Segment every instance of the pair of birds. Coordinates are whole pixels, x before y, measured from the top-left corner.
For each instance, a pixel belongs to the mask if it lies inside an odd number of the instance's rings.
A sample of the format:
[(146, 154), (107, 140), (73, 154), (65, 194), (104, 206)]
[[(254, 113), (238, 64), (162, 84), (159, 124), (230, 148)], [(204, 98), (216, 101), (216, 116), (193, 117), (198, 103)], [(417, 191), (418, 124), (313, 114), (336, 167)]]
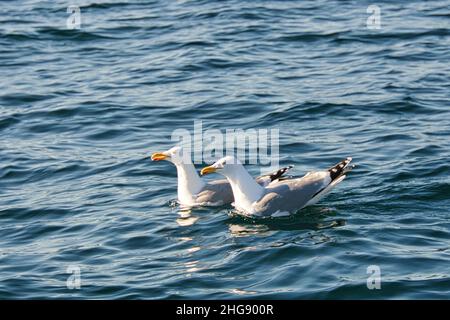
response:
[(346, 173), (350, 171), (354, 166), (350, 166), (351, 158), (347, 158), (329, 169), (311, 172), (302, 177), (293, 177), (284, 175), (290, 170), (292, 166), (282, 168), (270, 174), (261, 176), (254, 179), (237, 159), (231, 156), (224, 157), (213, 164), (202, 169), (200, 175), (204, 175), (216, 172), (223, 175), (226, 179), (206, 181), (199, 176), (189, 156), (182, 153), (182, 148), (177, 146), (165, 151), (152, 154), (151, 159), (155, 161), (168, 160), (176, 166), (178, 179), (178, 202), (184, 206), (219, 206), (232, 203), (237, 210), (245, 215), (252, 216), (272, 217), (287, 216), (305, 207), (316, 203), (346, 177)]

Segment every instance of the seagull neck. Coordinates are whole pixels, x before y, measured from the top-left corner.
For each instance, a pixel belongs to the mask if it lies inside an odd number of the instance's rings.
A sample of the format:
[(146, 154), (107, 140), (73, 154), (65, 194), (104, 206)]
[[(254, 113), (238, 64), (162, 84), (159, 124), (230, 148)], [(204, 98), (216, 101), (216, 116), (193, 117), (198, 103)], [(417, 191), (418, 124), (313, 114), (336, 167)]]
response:
[(178, 181), (178, 198), (181, 203), (188, 203), (193, 201), (192, 197), (201, 191), (205, 184), (198, 174), (192, 162), (186, 163), (176, 164)]
[(232, 188), (233, 193), (236, 207), (247, 211), (251, 211), (252, 204), (257, 201), (263, 196), (264, 188), (259, 185), (256, 182), (247, 171), (241, 164), (236, 164), (234, 170), (226, 176)]

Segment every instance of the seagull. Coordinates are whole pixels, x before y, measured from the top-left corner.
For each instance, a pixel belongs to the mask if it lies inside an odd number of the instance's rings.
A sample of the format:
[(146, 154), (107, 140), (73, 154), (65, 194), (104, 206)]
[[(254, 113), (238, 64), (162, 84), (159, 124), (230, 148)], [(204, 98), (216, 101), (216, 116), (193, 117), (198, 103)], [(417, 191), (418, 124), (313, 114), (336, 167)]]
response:
[(349, 157), (327, 170), (316, 171), (307, 173), (304, 177), (285, 179), (279, 179), (263, 186), (255, 182), (239, 160), (231, 156), (227, 156), (219, 160), (212, 165), (206, 167), (201, 170), (201, 175), (209, 174), (215, 172), (221, 174), (226, 177), (231, 186), (234, 196), (234, 207), (241, 213), (247, 216), (272, 217), (288, 216), (305, 207), (316, 203), (346, 177), (346, 173), (355, 167), (350, 165), (352, 158)]
[[(166, 151), (153, 153), (151, 156), (151, 161), (157, 161), (166, 160), (174, 164), (177, 170), (178, 184), (177, 195), (178, 193), (178, 203), (183, 206), (189, 207), (196, 206), (220, 206), (232, 203), (234, 198), (232, 189), (226, 178), (224, 179), (210, 181), (206, 181), (199, 176), (193, 164), (191, 159), (188, 155), (183, 153), (183, 149), (178, 145)], [(256, 185), (264, 187), (275, 181), (283, 180), (287, 178), (284, 174), (290, 170), (293, 166), (287, 166), (269, 174), (258, 177), (256, 179), (250, 178)]]

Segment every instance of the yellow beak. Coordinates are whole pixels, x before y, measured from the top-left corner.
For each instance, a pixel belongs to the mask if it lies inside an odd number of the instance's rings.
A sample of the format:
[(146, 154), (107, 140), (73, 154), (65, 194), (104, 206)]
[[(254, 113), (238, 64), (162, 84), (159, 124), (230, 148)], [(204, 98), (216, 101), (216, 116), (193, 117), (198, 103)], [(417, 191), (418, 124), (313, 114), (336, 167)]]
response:
[(151, 156), (151, 160), (153, 161), (157, 161), (164, 160), (168, 157), (164, 154), (162, 153), (153, 153)]
[(206, 166), (208, 167), (203, 168), (200, 173), (202, 175), (204, 175), (216, 172), (216, 168), (215, 168), (211, 166)]

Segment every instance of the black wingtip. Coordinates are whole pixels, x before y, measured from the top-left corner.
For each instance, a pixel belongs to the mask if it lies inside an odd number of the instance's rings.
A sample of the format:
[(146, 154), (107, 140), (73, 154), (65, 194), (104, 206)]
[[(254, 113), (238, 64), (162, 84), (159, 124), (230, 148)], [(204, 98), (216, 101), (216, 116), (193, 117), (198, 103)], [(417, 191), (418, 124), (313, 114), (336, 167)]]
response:
[(354, 166), (349, 167), (349, 165), (352, 160), (351, 156), (346, 158), (328, 170), (330, 174), (331, 179), (334, 180), (338, 178), (347, 172), (351, 170)]
[(293, 165), (288, 165), (290, 166), (284, 167), (280, 169), (274, 173), (270, 175), (270, 180), (273, 181), (279, 178), (285, 174), (288, 171), (293, 168)]

